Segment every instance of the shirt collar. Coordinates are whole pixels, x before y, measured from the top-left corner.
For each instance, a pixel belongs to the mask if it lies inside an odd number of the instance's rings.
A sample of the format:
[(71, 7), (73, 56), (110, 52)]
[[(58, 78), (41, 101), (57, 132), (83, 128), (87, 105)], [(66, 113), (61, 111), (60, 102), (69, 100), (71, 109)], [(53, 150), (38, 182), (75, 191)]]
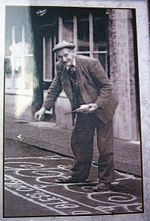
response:
[(76, 60), (74, 56), (73, 62), (73, 66), (77, 67), (76, 66)]

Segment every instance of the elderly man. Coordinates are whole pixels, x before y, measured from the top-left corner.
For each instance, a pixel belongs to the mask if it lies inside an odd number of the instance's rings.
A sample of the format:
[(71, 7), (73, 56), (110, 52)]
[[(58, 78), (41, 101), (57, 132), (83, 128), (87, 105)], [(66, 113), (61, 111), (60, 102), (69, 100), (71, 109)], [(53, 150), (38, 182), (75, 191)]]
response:
[(99, 181), (97, 185), (93, 187), (93, 190), (98, 191), (106, 191), (110, 189), (111, 183), (114, 179), (114, 170), (113, 147), (113, 135), (112, 120), (117, 104), (116, 99), (112, 91), (112, 86), (100, 62), (96, 59), (85, 56), (77, 55), (75, 53), (75, 45), (71, 43), (63, 41), (55, 46), (53, 50), (56, 54), (58, 62), (57, 61), (56, 68), (57, 72), (49, 89), (45, 100), (41, 109), (35, 113), (35, 120), (41, 120), (46, 110), (49, 110), (54, 104), (63, 88), (72, 105), (72, 111), (73, 123), (76, 122), (72, 133), (71, 142), (71, 146), (74, 157), (74, 164), (71, 170), (71, 175), (67, 177), (63, 177), (56, 181), (63, 183), (69, 183), (84, 182), (88, 178), (90, 170), (93, 154), (93, 142), (95, 131), (96, 129), (97, 137), (97, 144), (99, 152), (98, 165), (98, 179)]

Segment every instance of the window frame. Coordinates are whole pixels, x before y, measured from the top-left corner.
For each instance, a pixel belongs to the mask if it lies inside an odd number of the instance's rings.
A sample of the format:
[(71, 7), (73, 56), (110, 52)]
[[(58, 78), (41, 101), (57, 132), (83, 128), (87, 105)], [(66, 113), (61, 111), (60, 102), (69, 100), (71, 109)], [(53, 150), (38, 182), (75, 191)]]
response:
[[(83, 55), (89, 55), (89, 57), (93, 58), (95, 54), (96, 55), (101, 54), (105, 56), (105, 66), (104, 68), (107, 74), (108, 74), (108, 47), (105, 49), (107, 50), (98, 50), (100, 51), (94, 50), (94, 28), (93, 17), (92, 13), (88, 13), (89, 29), (89, 50), (85, 51), (79, 51), (78, 48), (78, 19), (77, 15), (74, 15), (73, 18), (73, 38), (72, 40), (75, 45), (76, 50), (76, 54)], [(58, 29), (59, 42), (60, 42), (66, 39), (63, 38), (63, 17), (59, 16), (58, 19), (58, 23), (59, 31)], [(108, 42), (106, 40), (106, 47), (108, 44)]]

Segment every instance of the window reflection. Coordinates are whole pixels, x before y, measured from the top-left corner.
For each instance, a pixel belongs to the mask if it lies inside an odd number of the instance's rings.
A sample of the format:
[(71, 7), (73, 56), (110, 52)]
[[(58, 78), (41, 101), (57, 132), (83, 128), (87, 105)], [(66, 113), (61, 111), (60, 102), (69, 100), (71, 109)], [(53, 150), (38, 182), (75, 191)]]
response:
[(78, 51), (89, 51), (89, 18), (87, 16), (84, 16), (79, 18), (78, 19), (77, 27), (78, 31)]
[(93, 55), (93, 57), (98, 59), (101, 63), (104, 69), (106, 69), (107, 55), (106, 53), (97, 53)]
[(73, 42), (73, 18), (69, 18), (71, 19), (64, 19), (63, 22), (63, 39), (67, 40), (65, 41)]
[(89, 57), (91, 55), (88, 53), (80, 53), (82, 54), (78, 53), (81, 55), (83, 55)]
[(93, 15), (93, 37), (94, 51), (97, 51), (106, 50), (106, 43), (107, 39), (106, 32), (106, 25), (107, 24), (106, 20), (107, 22), (106, 18), (98, 17), (96, 16), (95, 18)]
[(42, 78), (46, 81), (51, 81), (52, 79), (52, 40), (50, 36), (44, 36), (43, 39), (43, 74), (44, 78)]
[(78, 46), (78, 51), (89, 51), (89, 46)]

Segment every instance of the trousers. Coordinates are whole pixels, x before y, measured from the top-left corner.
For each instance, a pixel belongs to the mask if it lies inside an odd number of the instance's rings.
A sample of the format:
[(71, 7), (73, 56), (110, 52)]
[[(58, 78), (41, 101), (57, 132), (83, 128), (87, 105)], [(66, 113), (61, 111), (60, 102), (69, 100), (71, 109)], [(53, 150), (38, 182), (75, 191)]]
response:
[(113, 145), (113, 134), (112, 121), (108, 122), (110, 123), (105, 124), (93, 113), (88, 114), (84, 113), (78, 113), (77, 116), (76, 123), (74, 129), (72, 133), (71, 142), (71, 148), (74, 155), (74, 164), (71, 170), (72, 172), (72, 177), (74, 177), (82, 181), (86, 180), (89, 176), (92, 161), (93, 157), (93, 144), (95, 133), (96, 131), (97, 139), (97, 146), (99, 151), (98, 162), (98, 176), (99, 182), (107, 183), (111, 183), (114, 179), (114, 168)]

